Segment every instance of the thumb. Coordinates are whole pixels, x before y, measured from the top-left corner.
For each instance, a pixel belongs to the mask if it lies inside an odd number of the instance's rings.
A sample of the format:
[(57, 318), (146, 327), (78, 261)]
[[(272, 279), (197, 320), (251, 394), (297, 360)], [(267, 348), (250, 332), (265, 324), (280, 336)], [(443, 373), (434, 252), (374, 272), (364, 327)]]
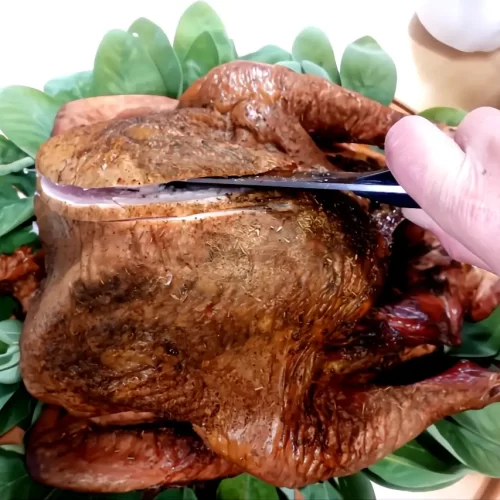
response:
[[(388, 167), (393, 173), (396, 179), (415, 200), (429, 217), (441, 230), (454, 238), (493, 269), (500, 269), (495, 263), (496, 248), (491, 248), (500, 237), (500, 228), (495, 215), (500, 211), (499, 200), (500, 191), (493, 193), (486, 177), (497, 176), (496, 186), (500, 185), (500, 168), (488, 168), (488, 176), (483, 175), (486, 170), (483, 163), (485, 159), (477, 154), (469, 147), (465, 153), (454, 140), (446, 135), (426, 119), (416, 116), (410, 116), (403, 119), (394, 125), (387, 135), (385, 149)], [(468, 130), (474, 129), (473, 117), (464, 119)], [(474, 146), (481, 147), (481, 138), (475, 140)], [(408, 211), (404, 214), (411, 219), (414, 214)], [(460, 135), (460, 126), (456, 133)]]

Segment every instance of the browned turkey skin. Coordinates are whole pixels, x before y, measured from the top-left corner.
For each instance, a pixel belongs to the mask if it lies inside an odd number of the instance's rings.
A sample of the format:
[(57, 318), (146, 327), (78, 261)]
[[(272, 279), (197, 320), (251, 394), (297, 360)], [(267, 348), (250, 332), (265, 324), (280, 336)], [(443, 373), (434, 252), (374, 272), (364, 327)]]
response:
[[(499, 401), (500, 376), (464, 361), (435, 376), (405, 385), (380, 384), (380, 374), (459, 341), (464, 316), (485, 317), (498, 304), (497, 278), (447, 259), (429, 235), (402, 224), (398, 211), (387, 207), (372, 207), (345, 193), (318, 195), (285, 192), (205, 189), (196, 191), (160, 190), (160, 184), (201, 175), (240, 175), (342, 167), (338, 158), (331, 161), (312, 136), (325, 136), (330, 143), (346, 141), (380, 144), (389, 127), (403, 115), (314, 77), (296, 74), (286, 68), (237, 62), (216, 69), (189, 88), (176, 109), (150, 115), (147, 101), (134, 101), (134, 117), (123, 118), (124, 109), (113, 105), (107, 120), (90, 125), (83, 101), (61, 111), (55, 134), (41, 149), (36, 163), (40, 176), (35, 210), (46, 255), (46, 278), (29, 311), (22, 337), (22, 373), (28, 391), (50, 405), (27, 437), (27, 466), (32, 477), (47, 484), (82, 491), (122, 492), (225, 477), (246, 471), (278, 486), (296, 487), (361, 470), (410, 440), (435, 421), (453, 413)], [(364, 149), (341, 147), (359, 168)], [(398, 247), (405, 255), (395, 261)]]

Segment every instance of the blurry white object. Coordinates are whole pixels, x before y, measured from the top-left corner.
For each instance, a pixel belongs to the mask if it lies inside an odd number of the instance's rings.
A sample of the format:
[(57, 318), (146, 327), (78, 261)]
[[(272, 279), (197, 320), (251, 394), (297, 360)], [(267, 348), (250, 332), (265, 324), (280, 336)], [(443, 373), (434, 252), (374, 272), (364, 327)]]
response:
[(441, 42), (453, 48), (463, 52), (473, 52), (477, 51), (488, 52), (500, 48), (500, 0), (417, 0), (416, 14), (423, 25), (432, 36)]

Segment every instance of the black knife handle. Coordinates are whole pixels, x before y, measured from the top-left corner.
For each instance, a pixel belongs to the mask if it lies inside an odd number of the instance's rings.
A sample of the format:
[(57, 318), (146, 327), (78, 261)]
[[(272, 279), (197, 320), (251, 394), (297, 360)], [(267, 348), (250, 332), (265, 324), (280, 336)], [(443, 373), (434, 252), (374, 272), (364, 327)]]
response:
[[(421, 208), (407, 193), (371, 192), (373, 193), (353, 191), (358, 196), (382, 203), (404, 208)], [(389, 170), (386, 171), (367, 175), (360, 178), (355, 181), (353, 184), (395, 186), (400, 186)]]

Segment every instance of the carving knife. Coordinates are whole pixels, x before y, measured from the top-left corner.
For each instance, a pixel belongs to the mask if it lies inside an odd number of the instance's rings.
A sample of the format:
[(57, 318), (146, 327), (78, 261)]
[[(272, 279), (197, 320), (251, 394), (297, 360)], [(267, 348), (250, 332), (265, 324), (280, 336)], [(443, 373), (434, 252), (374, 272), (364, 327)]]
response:
[(202, 184), (216, 186), (231, 186), (278, 189), (321, 190), (330, 190), (351, 191), (359, 196), (390, 205), (405, 208), (421, 208), (397, 182), (389, 170), (385, 169), (380, 171), (366, 173), (350, 172), (306, 173), (295, 173), (289, 176), (262, 175), (235, 177), (209, 177), (190, 179), (173, 183), (176, 184)]

